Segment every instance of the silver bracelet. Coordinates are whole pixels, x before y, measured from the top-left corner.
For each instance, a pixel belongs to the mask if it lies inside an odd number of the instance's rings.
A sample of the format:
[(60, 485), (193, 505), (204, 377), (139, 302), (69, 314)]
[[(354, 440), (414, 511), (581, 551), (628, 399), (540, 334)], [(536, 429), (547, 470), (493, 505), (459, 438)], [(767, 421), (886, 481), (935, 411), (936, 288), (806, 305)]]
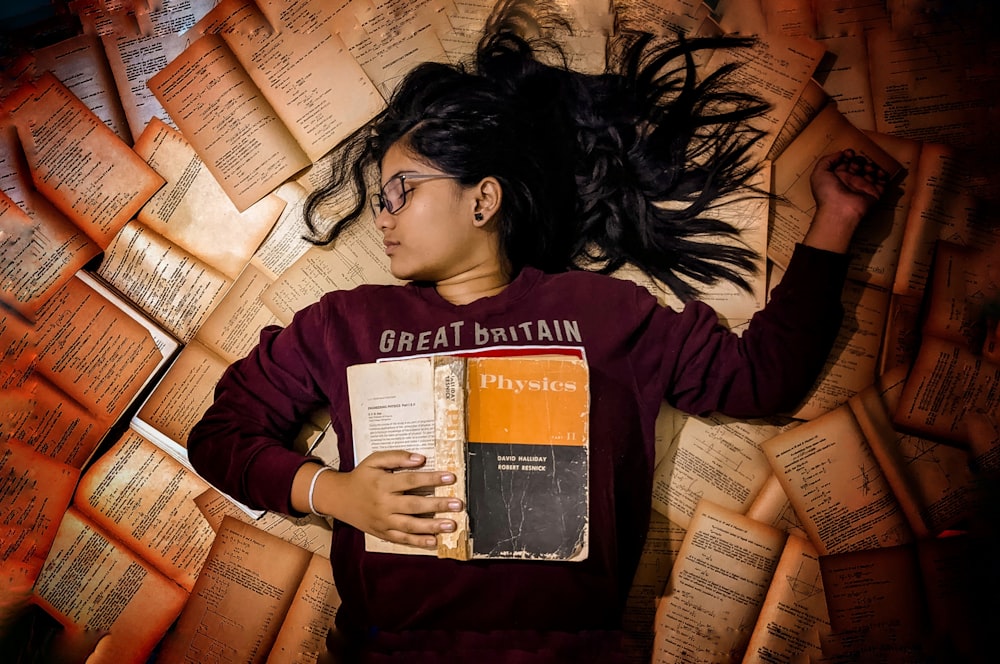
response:
[(314, 492), (318, 477), (325, 471), (332, 471), (333, 469), (327, 466), (322, 466), (314, 475), (311, 481), (308, 492), (308, 504), (311, 512), (318, 516), (324, 517), (325, 515), (318, 512), (314, 505)]

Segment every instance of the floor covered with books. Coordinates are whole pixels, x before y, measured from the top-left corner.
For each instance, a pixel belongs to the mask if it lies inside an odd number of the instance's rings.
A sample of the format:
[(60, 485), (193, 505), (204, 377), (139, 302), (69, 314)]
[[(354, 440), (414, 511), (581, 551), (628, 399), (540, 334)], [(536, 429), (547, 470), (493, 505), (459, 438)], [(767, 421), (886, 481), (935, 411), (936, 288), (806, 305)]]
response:
[[(302, 206), (328, 175), (330, 150), (382, 109), (396, 81), (419, 61), (459, 62), (472, 52), (492, 1), (75, 0), (13, 4), (0, 44), (0, 585), (0, 662), (328, 661), (324, 641), (341, 602), (331, 571), (331, 523), (319, 516), (290, 517), (237, 504), (193, 472), (184, 444), (227, 367), (251, 351), (265, 326), (289, 324), (294, 313), (333, 290), (393, 282), (379, 231), (367, 222), (325, 248), (303, 240)], [(1000, 170), (994, 150), (1000, 131), (1000, 22), (989, 2), (929, 0), (560, 0), (574, 30), (563, 36), (573, 67), (599, 73), (616, 29), (704, 35), (735, 33), (760, 37), (741, 70), (746, 88), (770, 103), (756, 157), (764, 163), (758, 184), (775, 194), (771, 200), (734, 197), (716, 211), (743, 229), (742, 240), (761, 256), (750, 293), (724, 285), (701, 294), (732, 330), (743, 329), (781, 278), (815, 211), (808, 175), (821, 155), (850, 146), (892, 174), (891, 189), (853, 239), (841, 330), (821, 376), (797, 409), (772, 418), (748, 420), (683, 414), (664, 403), (658, 419), (652, 522), (626, 610), (625, 645), (630, 662), (987, 662), (1000, 610), (1000, 312)], [(340, 459), (329, 416), (319, 411), (303, 428), (294, 446), (337, 469)], [(666, 306), (681, 308), (681, 301), (636, 268), (615, 273), (647, 288)], [(722, 52), (697, 63), (702, 74), (729, 64)]]

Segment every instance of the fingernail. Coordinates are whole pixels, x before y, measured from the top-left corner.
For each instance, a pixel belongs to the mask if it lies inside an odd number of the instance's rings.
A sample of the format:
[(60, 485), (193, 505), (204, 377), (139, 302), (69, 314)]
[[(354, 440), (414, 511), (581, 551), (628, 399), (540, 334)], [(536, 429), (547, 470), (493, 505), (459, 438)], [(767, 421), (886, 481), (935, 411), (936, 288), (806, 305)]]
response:
[(448, 502), (448, 508), (452, 511), (457, 511), (461, 510), (462, 506), (461, 502), (457, 500), (453, 500)]
[(410, 459), (412, 461), (416, 462), (420, 462), (424, 460), (424, 456), (417, 454), (411, 454)]
[(454, 531), (455, 527), (454, 522), (446, 521), (441, 524), (441, 530), (444, 532), (450, 532)]
[(437, 543), (435, 538), (427, 538), (424, 543), (424, 546), (429, 547), (437, 546), (436, 545)]
[(445, 483), (450, 483), (454, 482), (455, 478), (453, 474), (447, 473), (441, 475), (441, 481)]

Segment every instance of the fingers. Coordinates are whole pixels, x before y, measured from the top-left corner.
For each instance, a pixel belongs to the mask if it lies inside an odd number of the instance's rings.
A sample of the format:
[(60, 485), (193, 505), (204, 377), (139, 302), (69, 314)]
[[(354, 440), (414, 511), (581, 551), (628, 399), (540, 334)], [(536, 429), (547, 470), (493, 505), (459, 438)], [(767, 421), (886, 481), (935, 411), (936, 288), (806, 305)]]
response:
[(389, 470), (418, 468), (424, 465), (426, 459), (423, 455), (400, 450), (390, 451), (375, 452), (363, 460), (360, 465), (364, 465), (385, 470)]

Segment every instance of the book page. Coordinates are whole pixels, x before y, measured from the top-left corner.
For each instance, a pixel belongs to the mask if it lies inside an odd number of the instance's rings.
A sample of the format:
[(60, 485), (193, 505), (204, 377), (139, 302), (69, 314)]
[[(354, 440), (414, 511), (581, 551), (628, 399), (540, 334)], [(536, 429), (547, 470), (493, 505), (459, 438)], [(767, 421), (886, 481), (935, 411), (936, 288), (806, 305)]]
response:
[(314, 554), (310, 560), (276, 638), (267, 657), (266, 664), (299, 663), (317, 657), (322, 658), (327, 652), (326, 635), (333, 626), (341, 601), (334, 582), (330, 559)]
[(749, 121), (750, 125), (766, 133), (756, 145), (757, 156), (762, 159), (767, 155), (776, 136), (795, 106), (797, 100), (808, 84), (824, 52), (823, 46), (816, 41), (803, 37), (790, 37), (771, 33), (762, 37), (754, 46), (744, 49), (718, 49), (710, 58), (701, 75), (705, 77), (727, 63), (743, 63), (727, 80), (745, 92), (755, 94), (769, 104), (770, 108), (762, 115)]
[[(0, 370), (0, 441), (9, 442), (17, 440), (33, 448), (36, 452), (75, 468), (82, 468), (98, 447), (111, 425), (110, 421), (89, 412), (37, 373), (27, 373), (2, 363)], [(6, 346), (6, 341), (0, 333), (0, 347)], [(0, 327), (3, 326), (3, 315), (0, 311)]]
[(266, 274), (271, 281), (275, 280), (309, 249), (317, 246), (305, 239), (306, 228), (304, 220), (304, 207), (307, 191), (299, 182), (293, 180), (283, 184), (272, 194), (285, 201), (285, 206), (268, 235), (251, 258), (251, 264)]
[(118, 12), (108, 14), (94, 5), (104, 5), (100, 0), (86, 0), (91, 5), (85, 12), (80, 6), (84, 2), (77, 0), (75, 9), (88, 29), (100, 36), (117, 87), (133, 141), (137, 140), (153, 116), (169, 123), (169, 116), (147, 85), (148, 79), (179, 55), (190, 42), (189, 29), (213, 7), (217, 0), (158, 0), (142, 15), (143, 25), (139, 25), (137, 16)]
[[(424, 357), (404, 360), (349, 366), (347, 372), (354, 446), (354, 465), (376, 452), (402, 449), (425, 456), (426, 461), (420, 470), (435, 470), (435, 402), (433, 386), (434, 373), (431, 359)], [(414, 546), (390, 543), (365, 532), (366, 551), (436, 555), (436, 551)]]
[(311, 162), (316, 161), (382, 109), (385, 105), (381, 96), (341, 39), (324, 25), (317, 23), (311, 0), (287, 0), (278, 7), (266, 2), (259, 10), (254, 0), (222, 0), (199, 25), (199, 29), (218, 33), (226, 42)]
[(618, 30), (649, 31), (669, 36), (679, 33), (686, 35), (696, 31), (705, 19), (702, 0), (620, 0), (614, 3)]
[(866, 661), (889, 661), (884, 657), (890, 653), (907, 661), (903, 654), (909, 650), (912, 658), (920, 652), (927, 626), (926, 606), (917, 556), (912, 546), (894, 546), (821, 557), (820, 564), (832, 631), (837, 635), (846, 635), (839, 646), (847, 651), (842, 653), (825, 649), (830, 654), (843, 654), (856, 661), (863, 661), (859, 654), (864, 653), (869, 657)]
[(447, 3), (436, 0), (391, 0), (378, 4), (367, 2), (352, 2), (350, 7), (354, 22), (339, 18), (335, 28), (351, 54), (384, 98), (388, 99), (399, 81), (415, 66), (424, 62), (448, 62), (448, 57), (443, 46), (437, 37), (438, 25), (443, 33), (450, 28), (443, 10)]
[(191, 340), (205, 319), (218, 303), (231, 285), (231, 280), (179, 247), (138, 222), (129, 222), (108, 247), (97, 274), (122, 293), (184, 344)]
[(761, 420), (741, 421), (716, 414), (706, 417), (689, 417), (674, 437), (666, 457), (654, 468), (653, 483), (653, 508), (680, 526), (686, 529), (699, 501), (703, 497), (726, 509), (744, 513), (771, 472), (770, 467), (760, 451), (760, 444), (781, 431), (781, 426)]
[(875, 27), (867, 32), (871, 84), (875, 107), (876, 129), (880, 132), (924, 142), (944, 143), (960, 147), (974, 147), (988, 144), (997, 138), (994, 92), (1000, 80), (999, 73), (980, 64), (997, 55), (993, 38), (983, 39), (967, 26), (942, 21), (935, 24), (934, 30), (919, 34), (904, 34), (885, 26)]
[(816, 211), (810, 184), (810, 176), (820, 158), (830, 153), (849, 148), (873, 161), (893, 176), (900, 170), (900, 164), (861, 131), (847, 121), (834, 104), (827, 104), (796, 137), (773, 163), (773, 192), (777, 198), (772, 206), (773, 216), (768, 239), (768, 258), (786, 269), (796, 244), (804, 239)]
[(266, 512), (255, 518), (239, 508), (223, 494), (211, 488), (194, 499), (203, 515), (216, 532), (220, 532), (225, 518), (232, 518), (254, 526), (260, 530), (328, 559), (331, 555), (332, 539), (331, 525), (326, 518), (311, 514), (295, 517), (274, 512)]
[(867, 42), (863, 34), (821, 38), (819, 42), (826, 48), (827, 55), (817, 68), (816, 77), (839, 110), (852, 125), (864, 131), (875, 131), (874, 109), (868, 72), (868, 61)]
[(6, 441), (0, 455), (0, 493), (3, 503), (3, 519), (0, 526), (0, 578), (4, 580), (5, 598), (17, 595), (27, 596), (40, 571), (57, 532), (63, 513), (70, 503), (79, 474), (78, 470), (38, 452), (15, 439)]
[(210, 487), (205, 481), (182, 466), (151, 442), (130, 428), (108, 451), (101, 455), (82, 477), (74, 501), (77, 509), (140, 555), (163, 574), (188, 591), (192, 589), (205, 560), (215, 534), (192, 500)]
[[(872, 385), (852, 397), (848, 403), (869, 446), (878, 462), (879, 467), (897, 500), (904, 515), (912, 531), (917, 538), (924, 538), (932, 535), (924, 516), (925, 505), (921, 503), (915, 479), (908, 474), (905, 461), (898, 443), (898, 435), (891, 425), (890, 414), (877, 386)], [(893, 380), (897, 384), (893, 387), (898, 393), (902, 388), (902, 377)]]
[[(164, 359), (149, 331), (122, 309), (125, 303), (112, 301), (75, 276), (39, 310), (37, 323), (26, 332), (32, 340), (36, 370), (89, 411), (110, 423), (123, 412)], [(8, 320), (12, 327), (15, 321)]]
[(823, 589), (819, 555), (809, 541), (797, 536), (789, 536), (786, 541), (758, 617), (742, 660), (746, 664), (772, 661), (793, 662), (819, 658), (823, 652), (819, 634), (829, 632), (829, 618)]
[(278, 320), (264, 304), (261, 297), (272, 281), (252, 264), (246, 266), (226, 295), (204, 322), (195, 337), (229, 364), (245, 357), (259, 342), (261, 330), (267, 326), (279, 324)]
[[(910, 482), (914, 502), (921, 507), (921, 516), (932, 534), (938, 534), (947, 529), (961, 527), (975, 516), (979, 481), (972, 470), (972, 461), (970, 451), (929, 439), (897, 431), (893, 428), (893, 452)], [(885, 405), (885, 418), (890, 419), (897, 408), (906, 379), (907, 371), (902, 367), (882, 375), (878, 380), (877, 389)], [(875, 454), (881, 455), (879, 448), (872, 447)]]
[(315, 247), (308, 250), (263, 293), (262, 299), (281, 322), (287, 325), (291, 320), (295, 312), (317, 301), (328, 291), (349, 289), (362, 284), (398, 284), (403, 283), (391, 275), (380, 234), (373, 224), (361, 219), (331, 246)]
[(936, 245), (933, 265), (928, 285), (925, 291), (922, 333), (955, 342), (975, 351), (981, 351), (989, 334), (987, 327), (987, 311), (1000, 297), (1000, 251), (985, 252), (939, 239)]
[(936, 243), (941, 240), (985, 250), (998, 246), (1000, 242), (1000, 229), (981, 218), (980, 202), (971, 194), (965, 159), (952, 147), (942, 144), (922, 143), (919, 158), (911, 176), (913, 189), (900, 251), (899, 265), (893, 287), (893, 293), (922, 297), (928, 281)]
[(879, 359), (878, 375), (885, 374), (899, 367), (908, 368), (914, 359), (919, 348), (921, 311), (923, 297), (916, 295), (904, 295), (892, 293), (890, 297), (889, 309)]
[[(830, 101), (829, 96), (820, 84), (814, 79), (810, 79), (803, 90), (781, 128), (774, 139), (766, 158), (772, 162), (781, 154), (794, 139)], [(769, 181), (768, 191), (771, 186)]]
[(845, 551), (907, 543), (913, 539), (910, 528), (850, 408), (845, 405), (811, 421), (806, 422), (763, 443), (762, 449), (815, 548), (823, 555)]
[(833, 37), (847, 35), (863, 35), (868, 29), (884, 25), (888, 25), (890, 16), (885, 3), (866, 0), (826, 0), (814, 4), (818, 35), (825, 37)]
[(194, 339), (186, 345), (139, 409), (137, 417), (186, 449), (188, 434), (213, 402), (215, 386), (228, 366), (226, 361)]
[(653, 629), (657, 606), (672, 568), (677, 558), (686, 530), (655, 511), (650, 513), (650, 521), (644, 546), (630, 589), (623, 615), (624, 649), (635, 662), (650, 662), (653, 637)]
[(47, 223), (42, 219), (33, 219), (0, 190), (0, 302), (32, 321), (37, 315), (38, 309), (80, 269), (99, 253), (99, 248), (79, 229), (65, 221), (65, 217), (58, 217)]
[(744, 650), (778, 562), (786, 537), (782, 532), (702, 500), (688, 528), (657, 611), (652, 661), (656, 664), (697, 661), (712, 662), (737, 661)]
[(772, 526), (788, 534), (808, 539), (808, 535), (804, 529), (777, 476), (772, 473), (764, 483), (753, 502), (747, 509), (745, 515), (750, 518)]
[(166, 185), (151, 198), (138, 213), (138, 221), (179, 246), (231, 279), (235, 279), (273, 226), (284, 208), (285, 202), (277, 196), (268, 195), (241, 212), (235, 206), (183, 136), (157, 119), (153, 119), (136, 142), (135, 151), (166, 180)]
[(886, 135), (867, 132), (866, 136), (898, 162), (904, 176), (898, 177), (879, 200), (870, 209), (851, 239), (850, 250), (851, 258), (848, 268), (847, 278), (888, 290), (892, 289), (900, 261), (901, 250), (914, 183), (911, 175), (919, 159), (921, 145), (914, 141)]
[(313, 554), (247, 524), (231, 519), (224, 519), (201, 573), (176, 624), (163, 641), (159, 657), (163, 661), (206, 661), (217, 658), (234, 662), (264, 662), (312, 559)]
[(843, 404), (852, 396), (874, 382), (883, 332), (889, 304), (889, 292), (848, 280), (843, 290), (844, 319), (830, 354), (820, 374), (800, 405), (788, 415), (797, 419), (810, 420)]
[(768, 28), (768, 32), (792, 36), (804, 36), (811, 37), (815, 35), (815, 17), (810, 0), (759, 0)]
[[(0, 299), (29, 319), (33, 318), (36, 308), (78, 270), (100, 253), (100, 247), (34, 188), (16, 129), (10, 118), (0, 117), (0, 190), (1, 195), (0, 228), (0, 272), (3, 276)], [(26, 214), (30, 221), (28, 226), (22, 214)], [(19, 210), (9, 206), (14, 204)]]
[(101, 41), (95, 35), (81, 34), (60, 41), (32, 52), (33, 62), (36, 72), (50, 71), (106, 125), (121, 139), (130, 145), (132, 141), (125, 115)]
[(111, 239), (163, 183), (162, 179), (126, 144), (49, 72), (30, 85), (26, 85), (6, 100), (5, 106), (13, 118), (36, 188), (101, 247), (106, 247)]
[(113, 539), (71, 506), (65, 514), (35, 588), (36, 601), (49, 613), (69, 628), (106, 633), (87, 662), (115, 664), (141, 664), (147, 661), (169, 627), (181, 612), (188, 598), (188, 592), (165, 577), (139, 556)]
[(1000, 405), (1000, 392), (995, 388), (1000, 382), (1000, 365), (986, 360), (959, 344), (934, 337), (927, 336), (922, 339), (919, 351), (908, 376), (897, 407), (893, 415), (893, 423), (907, 432), (967, 448), (969, 444), (969, 415), (996, 413)]
[(195, 41), (167, 66), (148, 80), (150, 88), (239, 210), (243, 211), (311, 162), (220, 36), (216, 34), (208, 34)]

